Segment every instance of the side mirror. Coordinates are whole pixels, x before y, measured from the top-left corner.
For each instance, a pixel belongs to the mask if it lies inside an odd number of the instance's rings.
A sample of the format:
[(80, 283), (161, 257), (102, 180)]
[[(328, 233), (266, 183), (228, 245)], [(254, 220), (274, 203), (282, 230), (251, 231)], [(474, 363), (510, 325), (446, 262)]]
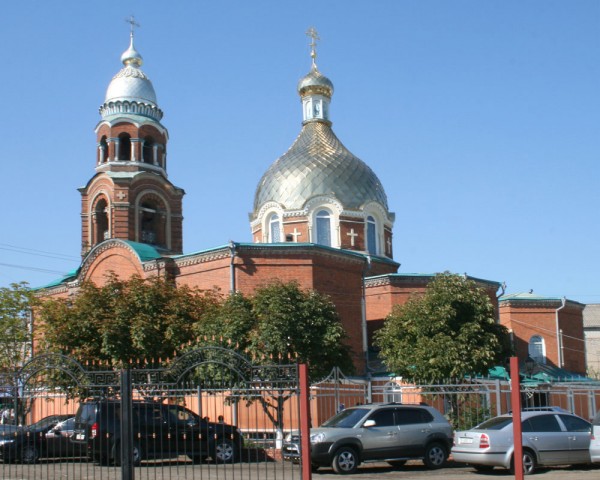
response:
[(366, 428), (373, 427), (377, 424), (376, 423), (374, 420), (370, 419), (368, 420), (367, 420), (363, 423), (363, 427)]

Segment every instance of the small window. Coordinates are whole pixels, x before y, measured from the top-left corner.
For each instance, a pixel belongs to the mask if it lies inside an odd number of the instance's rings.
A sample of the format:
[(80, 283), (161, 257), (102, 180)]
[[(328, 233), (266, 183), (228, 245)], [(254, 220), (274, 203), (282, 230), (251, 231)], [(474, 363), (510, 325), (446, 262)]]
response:
[(142, 160), (144, 163), (151, 164), (155, 163), (154, 154), (154, 150), (155, 144), (154, 139), (150, 136), (144, 137), (142, 156)]
[(331, 246), (331, 217), (330, 213), (326, 210), (322, 210), (317, 213), (316, 218), (316, 243), (322, 245)]
[(533, 335), (530, 339), (528, 347), (528, 353), (530, 357), (538, 363), (544, 364), (546, 363), (545, 346), (544, 338), (538, 335)]
[(376, 222), (373, 216), (367, 216), (367, 249), (370, 254), (375, 255), (378, 253), (377, 231), (377, 227)]
[(130, 135), (126, 133), (119, 134), (119, 145), (118, 160), (131, 160), (131, 142)]
[(276, 214), (272, 214), (269, 219), (269, 231), (270, 235), (269, 239), (270, 243), (277, 243), (281, 242), (281, 238), (280, 225), (279, 216)]
[(99, 146), (99, 152), (100, 156), (99, 163), (106, 163), (108, 160), (108, 149), (107, 138), (106, 136), (102, 136)]

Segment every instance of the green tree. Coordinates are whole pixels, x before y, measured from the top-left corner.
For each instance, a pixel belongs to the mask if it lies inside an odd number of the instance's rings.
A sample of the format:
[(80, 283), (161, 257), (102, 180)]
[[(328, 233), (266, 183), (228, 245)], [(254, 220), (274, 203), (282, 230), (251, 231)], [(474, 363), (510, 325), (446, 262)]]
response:
[(193, 325), (201, 319), (204, 313), (218, 307), (220, 299), (215, 291), (203, 292), (184, 286), (178, 286), (163, 278), (142, 279), (135, 276), (127, 280), (123, 280), (112, 274), (102, 287), (86, 281), (74, 299), (52, 299), (44, 301), (39, 310), (40, 344), (49, 351), (71, 355), (80, 361), (101, 361), (117, 367), (132, 360), (168, 359), (186, 343), (195, 338)]
[(487, 369), (500, 362), (508, 355), (508, 335), (506, 329), (497, 323), (493, 305), (487, 293), (474, 282), (456, 274), (443, 273), (436, 276), (423, 295), (415, 295), (405, 304), (394, 308), (386, 320), (383, 328), (376, 333), (375, 342), (387, 367), (397, 374), (415, 381), (430, 383), (447, 379), (457, 379), (469, 374), (485, 374)]
[(314, 290), (304, 290), (295, 282), (284, 283), (277, 281), (257, 289), (251, 301), (256, 320), (256, 324), (250, 335), (248, 348), (255, 358), (263, 358), (266, 363), (272, 358), (291, 358), (308, 365), (310, 377), (317, 380), (327, 375), (336, 365), (346, 372), (352, 372), (353, 368), (349, 349), (345, 343), (346, 335), (334, 305), (326, 296)]
[(12, 373), (21, 367), (31, 353), (31, 344), (30, 313), (35, 303), (35, 298), (25, 282), (11, 284), (9, 288), (4, 287), (0, 288), (0, 372)]

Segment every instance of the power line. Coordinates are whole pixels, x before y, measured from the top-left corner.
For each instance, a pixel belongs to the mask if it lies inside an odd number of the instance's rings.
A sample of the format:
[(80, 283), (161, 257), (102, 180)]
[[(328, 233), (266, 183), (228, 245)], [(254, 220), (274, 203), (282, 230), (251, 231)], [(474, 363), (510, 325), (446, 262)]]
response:
[(63, 254), (33, 249), (22, 247), (17, 246), (8, 244), (0, 243), (0, 250), (4, 250), (27, 254), (30, 255), (52, 258), (63, 260), (81, 260), (77, 257)]
[(4, 266), (7, 267), (27, 270), (40, 272), (45, 273), (57, 274), (61, 275), (65, 275), (65, 271), (60, 271), (40, 268), (36, 267), (30, 267), (21, 265), (17, 265), (4, 263), (0, 263), (0, 266)]

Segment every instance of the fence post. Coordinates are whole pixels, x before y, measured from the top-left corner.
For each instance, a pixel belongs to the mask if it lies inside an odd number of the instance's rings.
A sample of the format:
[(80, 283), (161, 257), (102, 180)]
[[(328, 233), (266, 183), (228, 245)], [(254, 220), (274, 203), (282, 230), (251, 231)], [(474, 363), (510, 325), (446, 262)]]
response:
[(132, 416), (132, 392), (131, 371), (129, 367), (126, 369), (121, 370), (121, 443), (120, 447), (121, 451), (121, 476), (122, 480), (134, 480), (133, 457), (133, 439)]
[(524, 476), (523, 467), (522, 430), (521, 421), (521, 396), (520, 387), (519, 366), (517, 357), (510, 357), (511, 396), (513, 427), (514, 449), (513, 459), (515, 480), (523, 480)]
[(308, 370), (306, 364), (299, 364), (298, 368), (300, 392), (300, 440), (301, 462), (301, 468), (302, 480), (312, 480), (312, 473), (310, 455), (310, 413), (309, 390)]

